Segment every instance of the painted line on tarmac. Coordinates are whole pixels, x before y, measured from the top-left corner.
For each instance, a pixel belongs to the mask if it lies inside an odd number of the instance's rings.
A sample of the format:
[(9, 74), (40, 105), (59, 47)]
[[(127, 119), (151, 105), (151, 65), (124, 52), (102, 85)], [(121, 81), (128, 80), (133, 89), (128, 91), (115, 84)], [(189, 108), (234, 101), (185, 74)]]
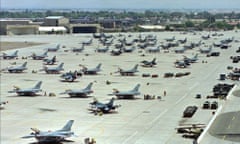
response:
[(195, 88), (195, 87), (199, 85), (199, 82), (195, 82), (197, 83), (193, 83), (195, 84), (193, 85), (188, 89), (191, 90)]
[(154, 123), (163, 115), (169, 110), (167, 109), (166, 109), (162, 112), (154, 119), (148, 124), (152, 125)]
[(186, 94), (182, 97), (176, 102), (174, 103), (176, 104), (180, 103), (183, 99), (187, 97), (188, 94)]
[(124, 140), (122, 144), (125, 144), (136, 135), (138, 134), (138, 131), (136, 131), (126, 139)]

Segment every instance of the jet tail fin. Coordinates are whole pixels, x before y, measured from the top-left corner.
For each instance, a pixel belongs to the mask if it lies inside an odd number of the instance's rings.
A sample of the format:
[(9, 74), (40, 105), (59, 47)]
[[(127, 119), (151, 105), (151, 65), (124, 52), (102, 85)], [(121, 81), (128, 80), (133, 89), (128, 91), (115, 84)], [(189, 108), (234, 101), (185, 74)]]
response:
[(71, 128), (73, 124), (74, 120), (69, 120), (63, 127), (62, 129), (58, 130), (59, 131), (71, 131)]
[(26, 67), (27, 63), (28, 62), (24, 62), (22, 65), (22, 67)]
[(35, 86), (34, 89), (40, 89), (42, 82), (43, 81), (39, 81)]
[(93, 84), (92, 82), (90, 83), (89, 83), (87, 87), (86, 86), (85, 90), (90, 90)]
[(99, 63), (96, 68), (96, 69), (100, 70), (100, 68), (102, 64), (100, 63)]
[(132, 70), (135, 71), (137, 71), (138, 65), (137, 63)]
[(14, 53), (14, 55), (17, 55), (18, 54), (18, 50), (17, 49)]
[(198, 53), (193, 57), (196, 58), (198, 57)]
[(156, 59), (155, 57), (152, 61), (153, 65), (154, 64), (156, 63)]
[(113, 106), (114, 102), (114, 98), (112, 98), (107, 105), (111, 107)]
[(60, 49), (60, 44), (59, 44), (55, 47), (58, 49)]
[(140, 86), (140, 84), (137, 84), (132, 91), (138, 91)]
[(63, 69), (63, 67), (64, 63), (61, 63), (58, 67), (58, 69)]

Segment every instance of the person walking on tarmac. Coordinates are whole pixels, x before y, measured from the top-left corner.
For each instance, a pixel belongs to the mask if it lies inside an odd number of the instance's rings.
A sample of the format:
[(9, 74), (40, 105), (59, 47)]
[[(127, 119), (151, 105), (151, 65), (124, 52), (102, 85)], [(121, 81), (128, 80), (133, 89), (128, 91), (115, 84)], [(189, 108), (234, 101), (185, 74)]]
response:
[(164, 89), (164, 96), (166, 96), (166, 91)]

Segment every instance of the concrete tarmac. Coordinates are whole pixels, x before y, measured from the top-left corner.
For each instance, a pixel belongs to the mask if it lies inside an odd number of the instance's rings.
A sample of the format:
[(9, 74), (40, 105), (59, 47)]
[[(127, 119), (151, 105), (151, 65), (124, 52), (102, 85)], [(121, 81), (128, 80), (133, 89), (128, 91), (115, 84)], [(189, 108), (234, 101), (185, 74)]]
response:
[[(205, 97), (212, 94), (212, 87), (219, 82), (219, 74), (228, 72), (227, 66), (240, 66), (237, 64), (233, 64), (230, 59), (230, 55), (236, 55), (235, 52), (239, 45), (237, 42), (232, 42), (231, 47), (227, 49), (213, 48), (214, 51), (220, 51), (220, 57), (206, 57), (206, 54), (200, 54), (198, 48), (188, 50), (183, 54), (175, 54), (174, 48), (168, 53), (164, 53), (161, 49), (161, 53), (150, 53), (144, 52), (145, 56), (138, 49), (131, 53), (124, 53), (119, 56), (111, 56), (109, 52), (105, 53), (96, 53), (95, 49), (100, 46), (99, 41), (93, 38), (93, 44), (86, 46), (82, 53), (77, 54), (70, 51), (71, 47), (80, 47), (82, 42), (92, 38), (92, 34), (78, 34), (74, 35), (34, 35), (12, 36), (1, 36), (1, 41), (20, 42), (25, 41), (43, 43), (48, 43), (46, 44), (19, 49), (19, 60), (1, 60), (1, 69), (6, 68), (14, 62), (20, 64), (26, 61), (28, 69), (23, 73), (15, 74), (1, 71), (1, 101), (10, 101), (1, 112), (1, 143), (8, 144), (23, 144), (35, 142), (35, 139), (22, 139), (21, 137), (30, 134), (30, 127), (35, 127), (41, 130), (56, 130), (62, 127), (67, 121), (71, 119), (75, 120), (72, 129), (78, 137), (68, 138), (77, 144), (83, 143), (84, 139), (88, 137), (94, 138), (99, 144), (154, 144), (158, 143), (165, 144), (177, 144), (175, 143), (187, 144), (192, 143), (192, 139), (185, 139), (179, 134), (177, 134), (175, 128), (180, 125), (197, 124), (207, 124), (211, 119), (213, 110), (203, 110), (201, 107), (206, 99)], [(47, 74), (43, 71), (37, 71), (43, 67), (42, 61), (32, 60), (31, 58), (25, 59), (20, 59), (30, 55), (34, 52), (43, 53), (47, 47), (54, 47), (59, 43), (65, 47), (56, 52), (49, 52), (48, 57), (57, 56), (58, 64), (64, 61), (64, 72), (80, 70), (79, 63), (90, 68), (95, 67), (98, 63), (102, 63), (102, 71), (97, 75), (84, 75), (75, 82), (72, 83), (60, 82), (60, 74)], [(89, 104), (95, 96), (100, 101), (106, 102), (114, 96), (109, 96), (113, 88), (125, 91), (126, 90), (131, 90), (137, 83), (141, 84), (140, 89), (141, 95), (133, 100), (116, 100), (115, 103), (121, 105), (116, 112), (99, 116), (88, 112)], [(150, 32), (143, 35), (151, 34), (156, 35), (158, 40), (157, 44), (166, 43), (164, 39), (175, 36), (176, 40), (180, 39), (189, 38), (187, 43), (200, 41), (202, 36), (210, 32), (199, 32), (195, 35), (191, 33), (181, 34), (178, 32)], [(56, 93), (55, 97), (44, 96), (28, 97), (20, 97), (13, 93), (7, 93), (12, 89), (14, 84), (24, 89), (34, 86), (39, 80), (43, 81), (41, 94), (48, 93)], [(152, 60), (156, 56), (158, 65), (153, 68), (146, 68), (139, 66), (139, 72), (134, 76), (121, 76), (117, 73), (118, 67), (125, 69), (129, 69), (143, 60)], [(67, 89), (80, 89), (85, 87), (89, 82), (93, 82), (93, 88), (94, 92), (90, 98), (71, 98), (67, 95), (59, 95)], [(183, 55), (191, 57), (196, 53), (199, 53), (199, 58), (198, 62), (185, 69), (175, 68), (173, 63), (177, 60), (183, 59)], [(238, 32), (231, 31), (223, 32), (224, 36), (212, 37), (208, 40), (201, 40), (205, 43), (201, 47), (208, 46), (223, 39), (234, 37), (236, 40), (240, 40), (240, 36)], [(182, 118), (185, 107), (195, 105), (199, 108), (192, 118)], [(162, 78), (165, 72), (191, 72), (190, 75), (179, 78)], [(143, 94), (148, 94), (162, 97), (162, 99), (144, 100)], [(143, 73), (158, 74), (157, 78), (145, 77), (141, 77)], [(137, 37), (140, 33), (123, 33), (125, 36), (132, 35), (129, 39)], [(215, 99), (220, 105), (224, 103), (224, 100)], [(195, 98), (196, 94), (201, 94), (203, 98), (199, 99)], [(109, 85), (105, 84), (107, 80), (113, 83)], [(234, 83), (226, 79), (225, 83)], [(166, 96), (162, 96), (165, 90), (167, 92)], [(32, 74), (32, 69), (38, 72)], [(114, 34), (116, 38), (119, 34)]]

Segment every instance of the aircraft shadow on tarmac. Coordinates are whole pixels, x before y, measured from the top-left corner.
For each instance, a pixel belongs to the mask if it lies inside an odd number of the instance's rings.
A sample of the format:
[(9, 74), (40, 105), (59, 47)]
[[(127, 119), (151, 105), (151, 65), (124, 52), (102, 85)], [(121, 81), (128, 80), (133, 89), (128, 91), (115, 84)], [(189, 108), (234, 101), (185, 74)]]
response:
[(69, 143), (73, 143), (75, 141), (69, 140), (65, 140), (62, 142), (33, 142), (28, 144), (60, 144)]
[(16, 95), (6, 96), (9, 97), (13, 97), (11, 98), (20, 97), (18, 98), (25, 97), (35, 97), (44, 96), (40, 94), (36, 94), (38, 95), (30, 95), (20, 96)]
[(76, 97), (78, 96), (74, 97), (67, 96), (65, 97), (61, 97), (59, 98), (68, 99), (80, 99), (85, 98), (83, 99), (87, 98), (96, 97), (94, 96), (82, 96)]

